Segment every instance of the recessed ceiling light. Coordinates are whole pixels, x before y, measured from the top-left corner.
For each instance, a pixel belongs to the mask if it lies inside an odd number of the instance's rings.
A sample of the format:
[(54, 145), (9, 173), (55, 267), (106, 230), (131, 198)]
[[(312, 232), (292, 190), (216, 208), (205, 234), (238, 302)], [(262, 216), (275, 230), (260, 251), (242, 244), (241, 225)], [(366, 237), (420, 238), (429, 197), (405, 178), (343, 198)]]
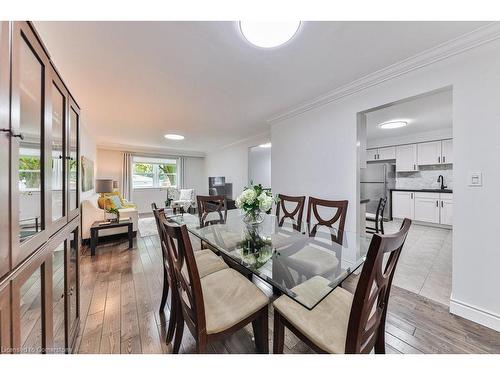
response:
[(259, 147), (264, 148), (270, 148), (272, 147), (272, 143), (267, 143), (259, 145)]
[(185, 137), (181, 135), (175, 134), (166, 134), (163, 136), (167, 139), (172, 140), (183, 140)]
[(387, 122), (379, 124), (379, 127), (382, 129), (392, 129), (404, 127), (408, 125), (408, 122), (404, 121), (391, 121)]
[(240, 29), (244, 37), (253, 45), (264, 48), (270, 48), (279, 46), (287, 42), (294, 37), (300, 27), (301, 21), (267, 22), (239, 21)]

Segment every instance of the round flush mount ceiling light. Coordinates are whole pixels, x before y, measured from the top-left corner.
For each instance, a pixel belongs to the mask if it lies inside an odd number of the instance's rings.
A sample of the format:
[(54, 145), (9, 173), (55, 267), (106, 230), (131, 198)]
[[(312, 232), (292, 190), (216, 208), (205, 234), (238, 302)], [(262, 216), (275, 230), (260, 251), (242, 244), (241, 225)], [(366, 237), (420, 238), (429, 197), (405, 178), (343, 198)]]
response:
[(167, 139), (172, 140), (183, 140), (185, 137), (181, 135), (175, 134), (166, 134), (163, 136)]
[(259, 145), (259, 147), (264, 148), (271, 148), (272, 146), (272, 144), (270, 143), (266, 143)]
[(273, 22), (269, 21), (265, 22), (245, 21), (240, 21), (239, 24), (241, 32), (247, 41), (256, 46), (263, 48), (273, 48), (282, 45), (292, 39), (297, 32), (301, 24), (301, 21), (275, 21)]
[(394, 129), (404, 127), (408, 125), (408, 122), (406, 121), (391, 121), (387, 122), (379, 124), (379, 127), (382, 129)]

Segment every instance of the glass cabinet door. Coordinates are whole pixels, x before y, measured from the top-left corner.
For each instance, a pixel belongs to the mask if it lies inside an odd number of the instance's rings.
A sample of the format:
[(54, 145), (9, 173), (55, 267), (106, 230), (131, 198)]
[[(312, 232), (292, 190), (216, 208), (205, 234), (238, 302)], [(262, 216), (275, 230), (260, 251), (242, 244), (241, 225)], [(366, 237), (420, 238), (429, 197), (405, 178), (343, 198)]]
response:
[(44, 167), (49, 164), (45, 154), (45, 116), (47, 107), (46, 90), (48, 58), (28, 24), (24, 22), (15, 22), (13, 27), (12, 50), (11, 138), (11, 221), (13, 226), (12, 243), (12, 260), (13, 266), (17, 265), (47, 240), (45, 208), (50, 202), (50, 196), (46, 194), (46, 181), (48, 177)]
[(70, 347), (73, 341), (76, 336), (80, 314), (79, 309), (79, 259), (80, 261), (79, 245), (80, 241), (78, 228), (72, 232), (69, 241), (69, 252), (67, 260), (67, 272), (68, 284), (67, 288), (68, 300), (68, 334), (69, 338), (68, 347)]
[(10, 300), (10, 285), (8, 284), (0, 289), (0, 354), (10, 353), (9, 352), (11, 348), (11, 316), (10, 309), (11, 311)]
[(65, 256), (67, 249), (67, 241), (64, 241), (52, 251), (52, 290), (53, 332), (53, 347), (51, 352), (54, 354), (64, 354), (67, 348), (66, 331), (65, 324), (66, 326), (65, 289), (66, 276), (65, 273)]
[(39, 266), (27, 279), (20, 287), (20, 302), (19, 306), (20, 314), (20, 344), (19, 349), (21, 354), (34, 354), (43, 352), (42, 329), (42, 291), (43, 293), (42, 284), (41, 268)]
[(1, 20), (0, 25), (0, 109), (0, 129), (3, 129), (0, 133), (0, 230), (0, 279), (9, 271), (10, 257), (10, 240), (9, 236), (10, 232), (9, 197), (9, 185), (10, 181), (9, 174), (9, 153), (10, 133), (9, 114), (8, 110), (3, 110), (3, 108), (9, 108), (10, 104), (10, 60), (9, 47), (10, 43), (9, 38), (9, 23)]
[(52, 222), (62, 221), (66, 212), (65, 201), (66, 203), (65, 194), (64, 162), (65, 156), (65, 129), (66, 121), (65, 117), (66, 113), (65, 109), (66, 101), (65, 95), (60, 91), (57, 85), (53, 81), (51, 91), (52, 112), (51, 147), (51, 200)]
[(78, 214), (79, 202), (79, 145), (78, 141), (79, 131), (79, 110), (73, 103), (70, 105), (69, 116), (69, 125), (68, 138), (69, 148), (68, 167), (69, 209), (70, 219), (74, 217)]

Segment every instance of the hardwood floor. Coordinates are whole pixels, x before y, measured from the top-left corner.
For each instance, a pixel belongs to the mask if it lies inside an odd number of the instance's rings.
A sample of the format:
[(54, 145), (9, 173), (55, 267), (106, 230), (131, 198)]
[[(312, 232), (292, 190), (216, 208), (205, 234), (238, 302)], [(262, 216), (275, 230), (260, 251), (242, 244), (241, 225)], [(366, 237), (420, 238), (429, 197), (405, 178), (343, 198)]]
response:
[[(128, 250), (127, 240), (99, 246), (95, 257), (91, 258), (88, 249), (81, 260), (81, 323), (75, 351), (79, 353), (169, 353), (172, 347), (165, 344), (166, 328), (170, 311), (165, 307), (165, 314), (159, 314), (158, 309), (161, 298), (162, 280), (161, 255), (157, 235), (134, 240), (134, 249)], [(387, 353), (500, 353), (500, 333), (448, 313), (447, 307), (401, 288), (393, 287), (390, 300), (386, 328)], [(209, 353), (255, 353), (251, 326), (247, 326), (230, 338), (210, 345)], [(285, 353), (308, 353), (313, 352), (287, 330), (285, 340)], [(195, 353), (195, 343), (186, 327), (180, 353)], [(352, 278), (344, 282), (344, 287), (352, 291), (357, 279)], [(270, 306), (270, 350), (272, 350), (272, 330), (273, 314)], [(257, 280), (257, 284), (270, 292), (265, 285)]]

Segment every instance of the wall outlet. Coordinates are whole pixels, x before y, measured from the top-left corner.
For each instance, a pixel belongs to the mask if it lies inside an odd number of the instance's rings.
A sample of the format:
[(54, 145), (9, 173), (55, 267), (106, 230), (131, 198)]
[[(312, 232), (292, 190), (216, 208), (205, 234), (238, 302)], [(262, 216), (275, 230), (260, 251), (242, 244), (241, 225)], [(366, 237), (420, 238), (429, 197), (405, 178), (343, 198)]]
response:
[(482, 172), (470, 172), (469, 175), (469, 186), (482, 186)]

